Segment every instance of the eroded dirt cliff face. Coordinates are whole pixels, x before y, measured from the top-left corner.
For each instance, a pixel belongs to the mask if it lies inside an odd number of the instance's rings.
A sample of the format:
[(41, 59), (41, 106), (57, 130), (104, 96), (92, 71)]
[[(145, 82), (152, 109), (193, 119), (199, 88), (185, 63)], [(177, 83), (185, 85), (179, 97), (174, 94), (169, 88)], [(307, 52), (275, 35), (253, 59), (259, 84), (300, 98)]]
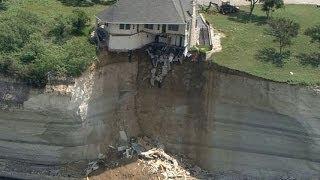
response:
[(106, 63), (103, 67), (87, 72), (72, 85), (48, 86), (44, 90), (34, 89), (19, 83), (10, 82), (6, 80), (0, 81), (0, 100), (1, 104), (0, 117), (0, 158), (5, 159), (26, 161), (41, 164), (57, 164), (88, 159), (95, 159), (99, 153), (103, 153), (108, 146), (118, 139), (119, 130), (125, 130), (128, 136), (147, 135), (162, 142), (169, 151), (187, 154), (195, 160), (202, 168), (236, 177), (255, 177), (269, 179), (283, 177), (294, 177), (298, 179), (307, 179), (311, 177), (320, 177), (320, 91), (318, 87), (302, 87), (272, 82), (236, 72), (216, 67), (210, 67), (206, 64), (189, 62), (182, 65), (174, 65), (173, 71), (165, 78), (162, 88), (152, 87), (149, 82), (150, 64), (145, 58), (130, 63), (123, 61)]
[(99, 153), (104, 153), (105, 148), (115, 140), (118, 135), (119, 130), (126, 130), (129, 135), (137, 135), (139, 130), (134, 117), (134, 97), (136, 89), (137, 63), (115, 63), (103, 67), (93, 71), (89, 71), (75, 81), (74, 85), (47, 86), (44, 90), (33, 89), (20, 83), (4, 82), (0, 84), (1, 91), (0, 95), (2, 107), (0, 111), (0, 154), (1, 158), (16, 160), (21, 160), (33, 163), (42, 164), (62, 164), (68, 162), (91, 159), (95, 159)]
[(292, 177), (303, 179), (320, 176), (320, 100), (319, 87), (301, 87), (267, 81), (236, 72), (226, 71), (219, 68), (209, 68), (202, 64), (187, 64), (183, 66), (175, 66), (174, 70), (165, 81), (162, 89), (152, 88), (144, 83), (139, 83), (137, 99), (137, 115), (142, 129), (144, 133), (165, 143), (168, 150), (187, 154), (194, 158), (202, 167), (217, 172), (225, 172), (230, 175), (248, 177), (267, 178)]

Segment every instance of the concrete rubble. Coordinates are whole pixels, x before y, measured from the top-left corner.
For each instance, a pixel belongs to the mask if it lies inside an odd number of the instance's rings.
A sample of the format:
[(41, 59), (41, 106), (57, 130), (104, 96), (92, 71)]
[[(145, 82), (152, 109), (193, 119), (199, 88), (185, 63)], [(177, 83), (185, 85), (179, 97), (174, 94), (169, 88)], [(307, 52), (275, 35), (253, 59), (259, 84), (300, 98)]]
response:
[(152, 68), (150, 71), (151, 74), (150, 79), (150, 84), (155, 87), (155, 82), (157, 82), (159, 87), (161, 87), (161, 84), (167, 75), (169, 71), (171, 71), (173, 62), (174, 63), (178, 63), (182, 64), (184, 57), (185, 52), (184, 48), (179, 47), (169, 46), (159, 43), (154, 43), (149, 46), (146, 50), (146, 51), (151, 59)]
[[(162, 176), (158, 178), (160, 179), (210, 179), (210, 173), (203, 170), (199, 167), (190, 165), (188, 160), (183, 161), (181, 157), (179, 157), (180, 161), (177, 160), (177, 157), (167, 154), (164, 150), (161, 144), (146, 137), (141, 137), (137, 138), (130, 138), (127, 143), (127, 145), (123, 145), (123, 142), (120, 143), (118, 147), (110, 146), (108, 147), (117, 151), (119, 156), (118, 158), (123, 160), (137, 158), (138, 164), (143, 166), (143, 169), (147, 170), (151, 174), (158, 174)], [(86, 175), (89, 176), (93, 172), (101, 168), (106, 167), (111, 164), (106, 162), (107, 159), (105, 155), (99, 154), (97, 161), (90, 162), (86, 171)], [(121, 132), (120, 142), (126, 136), (125, 131)], [(120, 161), (118, 162), (113, 162), (111, 163), (113, 167), (116, 166), (121, 165)]]

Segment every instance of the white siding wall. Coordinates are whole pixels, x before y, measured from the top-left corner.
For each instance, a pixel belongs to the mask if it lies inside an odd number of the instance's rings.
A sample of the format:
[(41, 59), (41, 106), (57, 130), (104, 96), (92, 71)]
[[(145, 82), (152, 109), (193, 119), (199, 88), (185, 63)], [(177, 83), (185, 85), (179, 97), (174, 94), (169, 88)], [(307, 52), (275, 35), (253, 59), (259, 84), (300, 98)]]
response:
[(140, 25), (140, 30), (142, 30), (146, 32), (157, 34), (163, 33), (162, 32), (162, 25), (160, 25), (160, 29), (158, 31), (158, 25), (156, 24), (154, 25), (152, 26), (154, 26), (153, 29), (144, 28), (144, 25)]
[(108, 27), (106, 28), (109, 33), (112, 34), (133, 34), (137, 33), (137, 25), (131, 25), (129, 30), (121, 29), (119, 28), (120, 24), (108, 24)]
[(147, 33), (142, 32), (142, 33), (131, 35), (133, 36), (118, 36), (110, 35), (109, 42), (109, 46), (108, 46), (110, 50), (121, 51), (126, 51), (140, 48), (149, 43), (154, 42), (155, 38), (156, 37), (152, 35), (148, 35)]
[[(158, 24), (154, 24), (154, 25), (153, 29), (150, 29), (144, 28), (144, 24), (136, 25), (131, 25), (129, 30), (121, 29), (119, 28), (120, 24), (108, 24), (108, 27), (107, 25), (106, 29), (110, 34), (133, 34), (137, 33), (138, 28), (139, 30), (139, 31), (143, 31), (155, 34), (161, 34), (162, 32), (162, 27), (163, 25), (161, 23), (159, 30), (158, 28)], [(166, 25), (166, 32), (170, 34), (179, 34), (184, 35), (187, 33), (186, 29), (186, 25), (179, 25), (179, 30), (177, 31), (170, 31), (168, 27), (170, 26), (168, 25)], [(138, 27), (139, 25), (139, 28)]]
[[(119, 51), (126, 51), (140, 48), (147, 44), (155, 41), (155, 34), (162, 34), (162, 24), (158, 30), (158, 24), (155, 24), (153, 29), (144, 28), (144, 25), (131, 25), (129, 30), (121, 29), (119, 28), (119, 24), (109, 24), (106, 29), (110, 34), (108, 45), (110, 50)], [(167, 24), (166, 26), (166, 31), (169, 35), (166, 43), (177, 46), (181, 45), (185, 47), (187, 46), (189, 41), (188, 36), (188, 30), (186, 30), (186, 25), (179, 25), (179, 31), (169, 31)]]

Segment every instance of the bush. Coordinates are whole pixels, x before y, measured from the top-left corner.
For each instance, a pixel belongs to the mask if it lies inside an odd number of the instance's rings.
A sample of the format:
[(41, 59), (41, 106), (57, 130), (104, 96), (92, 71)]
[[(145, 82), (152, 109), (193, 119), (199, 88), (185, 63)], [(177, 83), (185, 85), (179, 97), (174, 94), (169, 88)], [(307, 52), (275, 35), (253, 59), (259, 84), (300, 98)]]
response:
[(16, 51), (21, 48), (28, 42), (30, 37), (34, 32), (38, 32), (40, 31), (41, 21), (37, 16), (29, 12), (23, 11), (20, 10), (12, 16), (10, 17), (5, 17), (1, 19), (0, 20), (0, 51), (5, 52), (11, 52)]
[(63, 47), (66, 51), (67, 56), (64, 60), (64, 67), (67, 73), (66, 75), (69, 76), (77, 76), (81, 75), (81, 73), (87, 69), (90, 64), (92, 64), (93, 61), (95, 57), (95, 46), (88, 43), (86, 38), (82, 38), (84, 39), (72, 39), (66, 43)]
[(54, 42), (57, 43), (61, 43), (65, 42), (70, 35), (70, 31), (71, 27), (70, 27), (69, 23), (66, 18), (61, 15), (56, 18), (54, 24), (49, 33), (49, 35), (54, 37)]
[(75, 11), (74, 9), (72, 16), (71, 15), (70, 20), (72, 27), (72, 31), (75, 35), (79, 35), (83, 34), (83, 31), (87, 25), (90, 19), (87, 14), (84, 11), (77, 9)]
[(60, 1), (66, 5), (71, 6), (91, 6), (95, 4), (110, 5), (116, 2), (116, 0), (58, 0)]
[(296, 57), (301, 61), (299, 62), (303, 65), (310, 65), (314, 67), (320, 67), (320, 53), (313, 53), (309, 54), (301, 53), (303, 54), (300, 54)]
[(315, 43), (315, 42), (319, 43), (320, 46), (320, 25), (316, 25), (316, 26), (308, 28), (305, 32), (305, 35), (309, 36), (311, 38), (311, 42)]
[[(83, 11), (78, 10), (74, 11), (71, 17), (58, 16), (55, 20), (49, 31), (49, 37), (46, 31), (47, 25), (36, 15), (27, 11), (18, 10), (10, 14), (6, 14), (0, 18), (0, 73), (20, 79), (35, 86), (46, 86), (48, 74), (64, 77), (69, 76), (73, 77), (78, 76), (90, 66), (95, 58), (95, 47), (89, 43), (87, 37), (78, 36), (84, 34), (83, 30), (86, 26), (89, 19)], [(77, 37), (73, 36), (72, 32), (77, 33)]]

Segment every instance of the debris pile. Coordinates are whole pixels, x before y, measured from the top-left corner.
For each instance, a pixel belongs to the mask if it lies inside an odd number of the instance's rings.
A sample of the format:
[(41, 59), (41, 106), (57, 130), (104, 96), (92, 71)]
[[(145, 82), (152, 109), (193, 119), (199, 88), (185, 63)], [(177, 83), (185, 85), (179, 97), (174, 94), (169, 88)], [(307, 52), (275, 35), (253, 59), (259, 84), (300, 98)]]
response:
[[(138, 166), (142, 166), (141, 168), (149, 174), (160, 175), (156, 177), (158, 177), (161, 179), (204, 179), (210, 179), (211, 175), (197, 166), (194, 166), (191, 160), (184, 156), (170, 156), (163, 150), (163, 146), (159, 143), (146, 137), (132, 138), (128, 139), (124, 131), (119, 131), (120, 137), (119, 145), (115, 147), (113, 146), (108, 146), (111, 150), (117, 153), (117, 159), (113, 160), (108, 157), (104, 155), (100, 154), (97, 161), (90, 162), (86, 171), (87, 176), (91, 173), (95, 171), (100, 168), (111, 169), (118, 166), (124, 165), (126, 160), (138, 161)], [(124, 140), (127, 140), (127, 144), (124, 144)]]
[(189, 171), (188, 171), (178, 164), (178, 161), (174, 158), (165, 153), (162, 149), (151, 149), (151, 150), (141, 153), (141, 158), (142, 156), (143, 160), (139, 160), (144, 164), (145, 167), (149, 168), (149, 172), (153, 174), (158, 173), (160, 172), (164, 177), (164, 179), (171, 179), (182, 178), (186, 179), (187, 178), (191, 178), (190, 173)]
[(152, 65), (150, 82), (152, 86), (155, 86), (155, 82), (157, 82), (159, 87), (161, 87), (161, 84), (168, 73), (171, 69), (173, 63), (178, 63), (182, 64), (184, 58), (185, 50), (184, 48), (174, 46), (170, 46), (160, 43), (154, 43), (149, 46), (146, 50), (151, 59), (151, 63)]

